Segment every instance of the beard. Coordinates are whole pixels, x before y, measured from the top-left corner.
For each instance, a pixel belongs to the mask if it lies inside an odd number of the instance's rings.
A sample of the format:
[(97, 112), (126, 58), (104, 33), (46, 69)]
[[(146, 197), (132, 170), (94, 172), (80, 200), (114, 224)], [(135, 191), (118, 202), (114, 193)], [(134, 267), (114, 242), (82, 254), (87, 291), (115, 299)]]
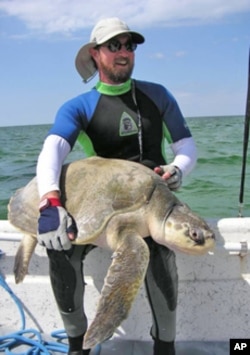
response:
[[(121, 66), (117, 67), (115, 63), (111, 65), (106, 65), (106, 64), (102, 62), (100, 66), (99, 70), (102, 71), (105, 76), (109, 78), (109, 80), (116, 84), (120, 84), (125, 82), (130, 79), (133, 71), (134, 65), (130, 60), (126, 59), (127, 61), (127, 65), (123, 67)], [(118, 60), (115, 61), (118, 62)]]

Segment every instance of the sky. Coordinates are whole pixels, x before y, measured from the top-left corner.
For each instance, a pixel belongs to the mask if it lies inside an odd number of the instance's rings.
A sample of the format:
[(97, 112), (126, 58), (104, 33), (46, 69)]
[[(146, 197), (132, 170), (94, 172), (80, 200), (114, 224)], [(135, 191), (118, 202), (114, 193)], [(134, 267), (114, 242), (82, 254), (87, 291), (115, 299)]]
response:
[(53, 123), (56, 112), (64, 102), (92, 88), (98, 79), (97, 77), (87, 84), (83, 83), (75, 68), (75, 57), (80, 47), (88, 42), (92, 28), (99, 19), (116, 16), (127, 22), (130, 28), (143, 34), (146, 39), (145, 43), (137, 47), (133, 77), (137, 79), (156, 82), (165, 86), (175, 97), (185, 117), (245, 115), (250, 43), (250, 0), (95, 0), (90, 1), (76, 0), (0, 0), (0, 126), (13, 126)]

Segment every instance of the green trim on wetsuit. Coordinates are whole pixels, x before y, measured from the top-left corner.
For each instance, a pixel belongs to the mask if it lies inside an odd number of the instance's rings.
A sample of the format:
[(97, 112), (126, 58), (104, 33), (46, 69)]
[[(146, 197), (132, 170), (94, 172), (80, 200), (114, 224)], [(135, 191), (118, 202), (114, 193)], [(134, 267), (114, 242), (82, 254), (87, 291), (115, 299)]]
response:
[(168, 144), (170, 144), (174, 142), (172, 141), (170, 133), (166, 126), (164, 122), (163, 123), (163, 135), (161, 144), (161, 148), (162, 156), (164, 157), (166, 164), (167, 162), (166, 146), (166, 142), (168, 142)]
[(173, 143), (169, 130), (167, 128), (165, 123), (163, 123), (163, 136), (167, 141), (170, 145), (171, 144)]
[(78, 136), (77, 140), (78, 142), (81, 146), (83, 150), (87, 157), (95, 156), (97, 155), (95, 151), (91, 140), (85, 131), (81, 131)]
[(124, 83), (120, 85), (110, 85), (100, 81), (95, 85), (96, 90), (102, 94), (112, 96), (116, 96), (121, 95), (127, 92), (131, 89), (131, 84), (132, 80), (130, 79)]

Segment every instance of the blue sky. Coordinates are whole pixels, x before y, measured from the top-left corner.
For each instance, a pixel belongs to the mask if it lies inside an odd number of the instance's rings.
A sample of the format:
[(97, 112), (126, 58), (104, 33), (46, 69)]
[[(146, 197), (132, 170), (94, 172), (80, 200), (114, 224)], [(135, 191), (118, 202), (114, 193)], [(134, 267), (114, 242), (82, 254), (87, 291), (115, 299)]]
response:
[(74, 66), (75, 56), (80, 47), (88, 42), (91, 30), (97, 20), (103, 17), (117, 16), (126, 21), (132, 29), (139, 31), (145, 36), (146, 42), (137, 48), (135, 69), (133, 75), (137, 79), (153, 81), (163, 84), (174, 94), (185, 117), (232, 115), (244, 115), (246, 103), (249, 51), (250, 47), (250, 0), (244, 0), (118, 0), (92, 0), (91, 3), (81, 0), (0, 0), (0, 126), (39, 124), (52, 123), (57, 110), (63, 102), (91, 88), (95, 83), (97, 78), (84, 85)]

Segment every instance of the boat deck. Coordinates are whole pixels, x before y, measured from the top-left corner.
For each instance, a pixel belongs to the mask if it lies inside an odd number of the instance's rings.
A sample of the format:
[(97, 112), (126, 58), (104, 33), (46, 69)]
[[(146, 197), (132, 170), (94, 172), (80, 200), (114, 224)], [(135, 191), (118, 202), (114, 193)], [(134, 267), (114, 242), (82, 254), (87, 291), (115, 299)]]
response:
[[(103, 344), (102, 343), (100, 355), (110, 355), (114, 354), (131, 355), (153, 355), (152, 342), (140, 341), (124, 341), (120, 340), (118, 341), (109, 341)], [(176, 342), (176, 355), (229, 355), (229, 343), (225, 342)]]
[[(191, 257), (180, 253), (176, 253), (179, 278), (179, 295), (177, 317), (176, 355), (228, 355), (230, 338), (244, 339), (249, 337), (250, 261), (249, 247), (250, 243), (250, 218), (245, 219), (221, 220), (214, 225), (217, 236), (217, 245), (214, 253), (203, 256)], [(0, 273), (15, 295), (21, 300), (26, 316), (26, 328), (36, 328), (47, 337), (50, 332), (64, 328), (54, 300), (48, 275), (48, 259), (44, 248), (37, 246), (29, 267), (29, 273), (22, 284), (16, 285), (14, 280), (13, 271), (14, 259), (19, 242), (5, 240), (5, 235), (15, 236), (15, 230), (8, 229), (5, 233), (5, 223), (2, 223), (4, 231), (0, 245), (2, 252), (0, 259)], [(90, 355), (109, 355), (113, 354), (132, 355), (152, 355), (153, 344), (150, 335), (151, 315), (146, 294), (142, 284), (129, 316), (117, 330), (113, 338), (102, 344), (99, 350), (93, 349)], [(85, 308), (89, 322), (93, 319), (105, 276), (110, 263), (111, 253), (96, 247), (87, 257), (84, 264), (86, 286), (85, 299)], [(16, 306), (8, 293), (0, 287), (1, 311), (0, 336), (9, 334), (10, 330), (18, 331), (20, 327), (20, 315)]]

